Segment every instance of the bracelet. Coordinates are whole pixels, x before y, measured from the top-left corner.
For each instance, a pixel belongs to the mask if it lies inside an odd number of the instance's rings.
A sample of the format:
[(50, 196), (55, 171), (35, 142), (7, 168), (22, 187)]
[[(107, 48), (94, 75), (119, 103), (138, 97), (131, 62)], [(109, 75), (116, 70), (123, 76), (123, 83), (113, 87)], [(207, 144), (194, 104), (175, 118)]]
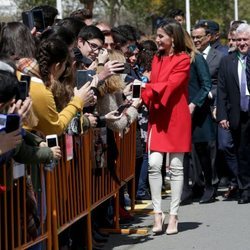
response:
[(104, 66), (104, 63), (98, 63), (97, 66)]

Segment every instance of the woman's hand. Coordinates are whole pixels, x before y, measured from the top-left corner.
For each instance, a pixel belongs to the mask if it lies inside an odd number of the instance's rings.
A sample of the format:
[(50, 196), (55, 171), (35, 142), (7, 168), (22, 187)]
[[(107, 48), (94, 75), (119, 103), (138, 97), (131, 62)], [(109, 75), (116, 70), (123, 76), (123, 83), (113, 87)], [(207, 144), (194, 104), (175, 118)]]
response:
[(189, 110), (191, 115), (192, 115), (195, 109), (196, 105), (194, 103), (190, 103), (189, 106)]
[(99, 81), (102, 81), (113, 75), (118, 73), (120, 71), (124, 70), (124, 63), (122, 63), (116, 60), (112, 60), (114, 61), (109, 61), (105, 64), (103, 69), (98, 75)]
[(137, 99), (133, 101), (131, 106), (132, 106), (137, 109), (141, 106), (142, 100), (143, 99)]
[(1, 132), (0, 133), (0, 155), (1, 155), (13, 149), (19, 144), (22, 142), (21, 130), (19, 129), (18, 129), (14, 131), (9, 133)]
[(98, 75), (95, 75), (91, 78), (93, 78), (91, 82), (91, 86), (97, 88), (99, 80), (98, 77)]
[(62, 157), (61, 153), (60, 146), (54, 146), (56, 147), (51, 147), (52, 152), (53, 154), (53, 158), (57, 160), (58, 160)]
[(95, 61), (93, 61), (89, 67), (86, 69), (91, 70), (96, 70), (97, 68), (97, 62)]
[(29, 112), (31, 108), (32, 104), (31, 98), (30, 97), (26, 97), (26, 99), (24, 101), (20, 100), (13, 104), (9, 110), (8, 113), (15, 113), (19, 115), (20, 117), (21, 123), (26, 119)]
[(88, 119), (90, 124), (90, 128), (91, 126), (92, 128), (96, 127), (97, 123), (97, 117), (90, 113), (85, 113), (84, 116), (86, 116)]
[(87, 83), (83, 85), (80, 89), (74, 88), (74, 96), (76, 96), (83, 100), (86, 103), (88, 103), (93, 100), (93, 91), (91, 91), (91, 84), (92, 83), (88, 82)]
[(108, 121), (114, 121), (119, 120), (122, 116), (122, 114), (119, 115), (119, 113), (116, 109), (115, 111), (112, 111), (105, 115), (105, 119)]
[(102, 48), (99, 53), (97, 58), (98, 60), (98, 64), (105, 64), (108, 60), (109, 57), (107, 49)]
[(43, 141), (41, 143), (40, 141), (39, 147), (48, 147), (47, 143)]
[(126, 86), (123, 90), (123, 94), (127, 97), (127, 96), (131, 96), (132, 94), (132, 85), (133, 83), (132, 82), (127, 85)]

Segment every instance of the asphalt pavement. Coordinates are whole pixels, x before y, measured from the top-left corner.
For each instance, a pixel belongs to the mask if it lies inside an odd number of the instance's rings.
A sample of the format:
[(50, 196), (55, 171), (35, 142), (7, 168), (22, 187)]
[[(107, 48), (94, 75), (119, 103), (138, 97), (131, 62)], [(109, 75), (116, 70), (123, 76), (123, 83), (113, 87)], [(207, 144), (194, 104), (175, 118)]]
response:
[[(109, 239), (103, 249), (108, 250), (114, 249), (115, 250), (171, 250), (250, 250), (250, 204), (239, 205), (236, 200), (224, 201), (221, 195), (224, 190), (219, 190), (219, 195), (214, 203), (202, 204), (195, 202), (189, 205), (181, 206), (179, 212), (179, 233), (175, 235), (169, 235), (163, 234), (154, 236), (152, 232), (153, 214), (149, 212), (152, 208), (150, 201), (142, 206), (145, 208), (139, 211), (141, 205), (137, 206), (134, 214), (135, 218), (132, 223), (121, 225), (121, 228), (137, 229), (148, 228), (148, 233), (143, 235), (139, 234), (110, 234)], [(163, 198), (162, 206), (166, 215), (168, 215), (170, 196), (166, 194)], [(165, 223), (167, 226), (168, 216), (166, 216)]]

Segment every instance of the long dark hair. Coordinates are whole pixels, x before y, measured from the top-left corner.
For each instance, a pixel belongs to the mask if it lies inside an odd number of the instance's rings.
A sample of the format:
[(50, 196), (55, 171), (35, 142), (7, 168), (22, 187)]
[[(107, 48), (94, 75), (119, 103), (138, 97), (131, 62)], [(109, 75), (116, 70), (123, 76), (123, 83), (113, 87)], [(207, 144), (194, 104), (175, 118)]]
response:
[[(171, 18), (167, 18), (162, 21), (157, 28), (159, 28), (163, 29), (166, 33), (166, 34), (172, 38), (173, 38), (174, 44), (173, 48), (174, 50), (174, 54), (179, 54), (177, 53), (185, 52), (186, 48), (185, 43), (185, 36), (184, 31), (180, 24), (175, 20)], [(159, 55), (160, 57), (161, 55), (161, 51)]]
[(29, 29), (24, 24), (17, 22), (11, 22), (7, 23), (2, 27), (0, 41), (0, 53), (5, 55), (12, 59), (17, 60), (21, 58), (34, 58), (36, 53), (36, 46), (35, 41)]
[(50, 70), (52, 65), (57, 63), (61, 63), (67, 60), (69, 55), (68, 49), (66, 44), (62, 41), (61, 40), (52, 38), (52, 39), (45, 40), (41, 42), (38, 51), (37, 55), (37, 59), (39, 64), (40, 73), (41, 77), (47, 87), (51, 85), (50, 80), (50, 74), (51, 74)]
[(143, 69), (143, 71), (151, 71), (152, 61), (152, 60), (154, 56), (157, 51), (157, 46), (153, 40), (144, 40), (146, 41), (142, 41), (139, 45), (139, 52), (138, 54), (136, 63), (139, 65), (140, 69)]

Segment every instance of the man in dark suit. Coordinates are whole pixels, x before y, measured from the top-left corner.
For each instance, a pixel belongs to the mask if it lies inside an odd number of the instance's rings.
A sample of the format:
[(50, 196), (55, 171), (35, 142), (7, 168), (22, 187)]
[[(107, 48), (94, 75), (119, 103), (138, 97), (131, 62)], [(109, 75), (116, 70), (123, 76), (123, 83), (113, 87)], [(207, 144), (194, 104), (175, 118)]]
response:
[[(204, 22), (198, 22), (193, 28), (191, 34), (196, 48), (201, 52), (207, 63), (212, 82), (212, 89), (207, 96), (210, 98), (211, 108), (215, 107), (215, 100), (217, 85), (218, 71), (221, 59), (223, 58), (223, 54), (217, 50), (213, 49), (210, 45), (211, 37), (211, 30), (209, 30), (207, 22), (204, 19)], [(216, 165), (216, 153), (217, 155), (216, 139), (209, 141), (209, 145), (208, 149), (210, 153), (210, 162), (211, 162), (210, 166), (206, 165), (207, 171), (203, 171), (204, 179), (212, 184), (217, 186), (218, 181)], [(213, 201), (214, 199), (216, 188), (212, 188), (206, 189), (205, 187), (205, 191), (202, 198), (201, 197), (200, 203), (205, 203)], [(214, 122), (214, 134), (216, 130), (216, 125)], [(204, 170), (204, 165), (200, 167)], [(196, 152), (197, 154), (200, 152)]]
[(192, 30), (192, 37), (196, 48), (202, 53), (208, 64), (211, 77), (212, 81), (212, 90), (209, 94), (210, 99), (211, 98), (215, 98), (216, 94), (216, 90), (218, 79), (218, 71), (221, 60), (222, 59), (224, 55), (219, 51), (210, 46), (212, 36), (212, 32), (209, 28), (208, 24), (206, 20), (203, 21), (205, 22), (200, 22), (196, 24)]
[(222, 59), (221, 66), (219, 72), (218, 92), (217, 101), (217, 120), (222, 128), (226, 130), (230, 130), (238, 159), (238, 169), (234, 170), (238, 178), (238, 183), (240, 190), (240, 197), (238, 201), (239, 204), (244, 204), (249, 202), (250, 176), (250, 130), (249, 92), (250, 88), (249, 76), (250, 66), (249, 58), (250, 40), (250, 26), (247, 24), (241, 24), (236, 31), (236, 43), (238, 51), (234, 52), (226, 57)]

